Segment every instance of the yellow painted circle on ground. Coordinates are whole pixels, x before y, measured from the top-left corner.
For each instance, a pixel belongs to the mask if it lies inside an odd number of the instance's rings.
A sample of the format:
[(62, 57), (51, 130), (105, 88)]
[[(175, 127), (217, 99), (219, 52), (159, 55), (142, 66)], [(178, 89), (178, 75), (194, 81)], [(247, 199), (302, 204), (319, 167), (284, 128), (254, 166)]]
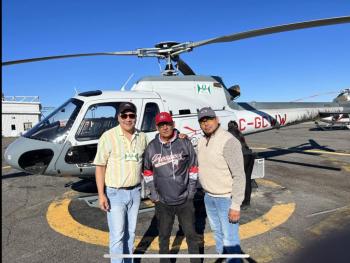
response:
[[(77, 240), (96, 245), (108, 246), (108, 232), (89, 227), (78, 222), (71, 216), (68, 209), (74, 192), (72, 191), (65, 194), (61, 200), (57, 200), (51, 203), (49, 207), (46, 215), (48, 223), (52, 229), (59, 233)], [(260, 217), (254, 220), (240, 226), (239, 234), (242, 240), (265, 233), (286, 222), (295, 210), (295, 203), (288, 203), (284, 204), (276, 204), (266, 213)], [(144, 237), (136, 236), (135, 241), (135, 247), (137, 247), (141, 240), (144, 242), (151, 242), (147, 249), (150, 250), (159, 251), (158, 241), (158, 237)], [(215, 246), (215, 241), (211, 232), (204, 233), (204, 244), (207, 246)], [(186, 242), (182, 242), (179, 249), (187, 249), (187, 245)], [(170, 244), (172, 244), (175, 238), (173, 235), (170, 239)], [(279, 187), (283, 187), (273, 182), (270, 184)], [(262, 180), (267, 183), (272, 181), (267, 180)]]

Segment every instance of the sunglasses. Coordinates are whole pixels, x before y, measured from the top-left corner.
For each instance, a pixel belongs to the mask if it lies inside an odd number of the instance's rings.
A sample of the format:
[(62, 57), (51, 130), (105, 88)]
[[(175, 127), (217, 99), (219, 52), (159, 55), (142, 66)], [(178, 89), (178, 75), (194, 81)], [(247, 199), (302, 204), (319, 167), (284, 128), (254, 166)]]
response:
[(136, 114), (130, 113), (132, 114), (127, 114), (124, 113), (120, 114), (121, 119), (125, 119), (124, 120), (128, 118), (129, 116), (129, 119), (135, 119), (136, 118)]
[(167, 122), (163, 122), (156, 125), (160, 128), (162, 128), (166, 126), (170, 127), (173, 126), (173, 123)]

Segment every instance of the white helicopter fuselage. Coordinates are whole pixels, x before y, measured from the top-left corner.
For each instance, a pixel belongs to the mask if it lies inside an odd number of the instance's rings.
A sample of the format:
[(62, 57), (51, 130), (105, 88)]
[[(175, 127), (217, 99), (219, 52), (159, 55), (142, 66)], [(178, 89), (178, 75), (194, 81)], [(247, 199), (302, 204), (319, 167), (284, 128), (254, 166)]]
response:
[(130, 91), (98, 91), (81, 93), (73, 97), (8, 147), (5, 152), (5, 159), (8, 164), (17, 169), (30, 173), (63, 176), (93, 177), (95, 170), (92, 162), (96, 152), (98, 140), (103, 132), (117, 125), (116, 117), (120, 103), (125, 101), (132, 102), (137, 108), (137, 116), (136, 127), (147, 134), (150, 140), (154, 138), (156, 131), (154, 119), (157, 113), (163, 111), (170, 112), (174, 119), (176, 128), (188, 136), (194, 145), (202, 135), (197, 118), (197, 112), (200, 108), (210, 106), (216, 113), (220, 120), (221, 125), (226, 129), (229, 121), (236, 121), (243, 134), (250, 134), (314, 119), (322, 112), (341, 112), (344, 108), (335, 103), (235, 103), (221, 80), (217, 77), (201, 76), (163, 76), (159, 77), (145, 77), (134, 84)]
[[(350, 111), (350, 88), (340, 91), (339, 95), (332, 101), (334, 102), (346, 107), (347, 107), (347, 112), (341, 113), (335, 113), (327, 114), (330, 116), (322, 117), (318, 120), (321, 122), (326, 123), (328, 128), (331, 128), (335, 126), (341, 127), (345, 127), (350, 130), (350, 117), (349, 119)], [(320, 126), (318, 122), (315, 122), (318, 127), (322, 129), (324, 128)]]
[[(331, 128), (336, 126), (339, 127), (344, 127), (348, 129), (350, 129), (350, 121), (349, 114), (337, 114), (337, 115), (326, 117), (320, 119), (320, 122), (327, 124), (327, 128)], [(318, 122), (315, 122), (318, 127), (323, 128)]]

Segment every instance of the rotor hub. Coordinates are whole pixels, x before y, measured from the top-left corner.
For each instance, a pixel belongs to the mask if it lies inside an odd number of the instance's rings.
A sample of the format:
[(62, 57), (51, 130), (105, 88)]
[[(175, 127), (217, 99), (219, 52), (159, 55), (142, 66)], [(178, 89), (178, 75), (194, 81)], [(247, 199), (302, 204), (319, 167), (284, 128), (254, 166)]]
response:
[(157, 48), (164, 49), (168, 49), (174, 46), (179, 44), (178, 42), (170, 41), (164, 41), (166, 42), (161, 42), (156, 44), (155, 47)]

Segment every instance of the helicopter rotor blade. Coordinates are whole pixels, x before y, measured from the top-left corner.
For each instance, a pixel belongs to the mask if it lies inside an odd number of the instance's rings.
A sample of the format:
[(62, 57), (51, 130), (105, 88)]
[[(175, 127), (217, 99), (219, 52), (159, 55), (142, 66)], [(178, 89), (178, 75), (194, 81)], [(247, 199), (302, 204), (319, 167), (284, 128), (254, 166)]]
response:
[(172, 56), (171, 59), (177, 63), (178, 69), (183, 75), (196, 75), (195, 73), (187, 63), (178, 56), (176, 55), (177, 56)]
[(157, 45), (156, 48), (142, 48), (132, 51), (108, 52), (73, 54), (53, 56), (16, 60), (4, 62), (3, 61), (2, 66), (48, 60), (57, 59), (77, 57), (90, 56), (112, 55), (146, 57), (156, 57), (161, 59), (165, 59), (171, 57), (172, 60), (178, 62), (179, 70), (185, 74), (190, 75), (195, 75), (192, 69), (182, 60), (178, 56), (179, 54), (192, 51), (195, 48), (201, 46), (215, 43), (230, 42), (265, 35), (301, 29), (346, 23), (350, 23), (350, 16), (344, 16), (342, 17), (338, 17), (316, 20), (295, 23), (276, 26), (232, 34), (195, 42), (185, 42), (177, 44), (176, 42), (171, 42), (170, 45)]
[(192, 48), (215, 43), (230, 42), (250, 38), (265, 35), (283, 32), (302, 29), (316, 27), (338, 24), (346, 23), (350, 23), (350, 16), (342, 16), (344, 17), (339, 17), (316, 20), (295, 23), (276, 26), (265, 28), (248, 31), (222, 36), (201, 41), (193, 42), (187, 45), (188, 48)]
[[(153, 55), (151, 54), (145, 54), (147, 51), (152, 49), (139, 49), (135, 51), (130, 51), (110, 52), (89, 53), (78, 54), (74, 54), (62, 55), (55, 56), (41, 57), (28, 59), (18, 60), (4, 62), (3, 61), (2, 66), (6, 66), (15, 64), (19, 64), (32, 62), (50, 60), (57, 59), (70, 58), (74, 57), (95, 56), (107, 55), (116, 56), (137, 56), (141, 57), (146, 56), (151, 56)], [(156, 54), (155, 54), (153, 56), (160, 56)]]

